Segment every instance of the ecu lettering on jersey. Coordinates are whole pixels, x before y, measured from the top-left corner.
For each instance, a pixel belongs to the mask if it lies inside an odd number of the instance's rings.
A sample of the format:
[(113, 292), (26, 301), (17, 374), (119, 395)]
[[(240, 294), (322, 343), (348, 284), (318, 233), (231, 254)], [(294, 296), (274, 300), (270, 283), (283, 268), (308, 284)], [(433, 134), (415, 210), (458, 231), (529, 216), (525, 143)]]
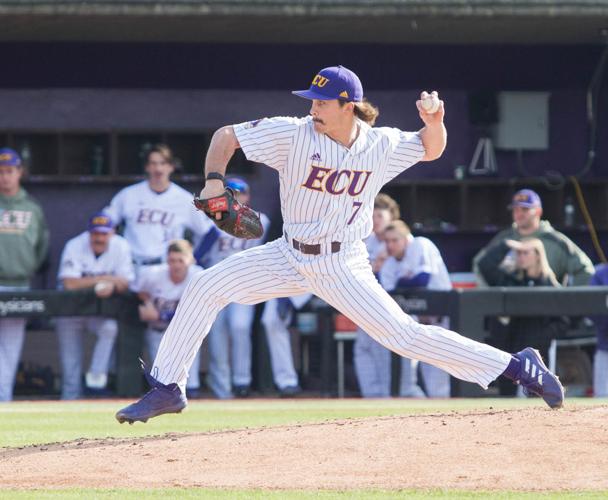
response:
[(172, 182), (167, 190), (160, 193), (153, 191), (147, 181), (143, 181), (124, 188), (114, 196), (110, 205), (103, 210), (116, 224), (125, 224), (124, 235), (130, 245), (133, 256), (137, 261), (157, 259), (163, 259), (166, 254), (167, 243), (172, 240), (182, 238), (186, 230), (191, 231), (197, 238), (207, 234), (214, 225), (209, 218), (201, 216), (192, 204), (192, 194)]
[(382, 186), (421, 159), (424, 154), (424, 148), (417, 132), (405, 132), (392, 128), (374, 128), (358, 120), (359, 134), (349, 149), (324, 134), (317, 132), (311, 116), (302, 118), (282, 117), (264, 118), (253, 130), (246, 123), (234, 125), (233, 129), (244, 153), (249, 160), (265, 164), (278, 171), (280, 182), (281, 210), (284, 222), (283, 229), (290, 237), (307, 244), (325, 244), (337, 241), (345, 243), (359, 241), (368, 236), (372, 229), (373, 202)]
[(156, 209), (151, 209), (143, 208), (138, 211), (136, 221), (140, 224), (158, 224), (162, 226), (168, 226), (172, 225), (175, 218), (175, 214), (160, 210)]
[(353, 197), (361, 194), (367, 183), (372, 173), (371, 171), (353, 170), (334, 170), (319, 166), (310, 166), (310, 173), (306, 181), (302, 186), (308, 189), (322, 192), (326, 192), (333, 195), (339, 195), (345, 193)]

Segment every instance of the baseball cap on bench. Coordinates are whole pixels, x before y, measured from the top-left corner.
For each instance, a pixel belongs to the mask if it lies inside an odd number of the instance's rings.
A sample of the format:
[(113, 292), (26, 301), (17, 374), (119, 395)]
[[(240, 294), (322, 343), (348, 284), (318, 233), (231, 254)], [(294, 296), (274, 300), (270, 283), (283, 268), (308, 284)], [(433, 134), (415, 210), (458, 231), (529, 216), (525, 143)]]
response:
[(363, 100), (363, 90), (361, 82), (357, 75), (352, 71), (342, 66), (333, 66), (322, 69), (313, 79), (309, 90), (292, 91), (293, 94), (308, 99), (328, 100), (339, 99), (349, 101), (359, 102)]

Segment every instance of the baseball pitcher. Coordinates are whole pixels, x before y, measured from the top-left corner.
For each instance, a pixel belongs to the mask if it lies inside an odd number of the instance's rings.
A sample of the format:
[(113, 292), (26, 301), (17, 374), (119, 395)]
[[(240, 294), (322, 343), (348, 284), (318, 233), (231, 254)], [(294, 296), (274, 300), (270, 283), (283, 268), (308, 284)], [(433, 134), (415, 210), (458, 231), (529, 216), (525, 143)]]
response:
[[(205, 168), (207, 182), (196, 202), (216, 223), (238, 235), (256, 238), (262, 233), (261, 224), (251, 209), (239, 205), (224, 184), (226, 165), (237, 148), (241, 148), (249, 160), (264, 163), (278, 172), (283, 220), (283, 236), (269, 243), (240, 252), (193, 277), (164, 336), (151, 370), (147, 375), (151, 390), (138, 401), (116, 412), (118, 422), (145, 421), (160, 414), (181, 412), (187, 405), (184, 389), (189, 366), (218, 313), (230, 303), (254, 304), (274, 298), (312, 292), (355, 322), (387, 348), (403, 356), (427, 362), (462, 380), (478, 383), (483, 388), (502, 374), (521, 384), (527, 391), (541, 395), (550, 407), (562, 407), (564, 395), (560, 382), (547, 368), (538, 353), (530, 347), (514, 355), (472, 340), (438, 326), (419, 324), (403, 311), (378, 282), (371, 268), (363, 239), (371, 233), (374, 200), (382, 186), (419, 161), (430, 161), (440, 157), (446, 145), (447, 135), (443, 122), (445, 110), (436, 93), (422, 93), (415, 106), (424, 125), (418, 132), (405, 132), (396, 128), (372, 127), (379, 111), (363, 98), (363, 87), (357, 75), (343, 66), (324, 68), (314, 77), (309, 89), (294, 93), (311, 101), (309, 116), (303, 118), (273, 117), (222, 127), (214, 135), (207, 154)], [(430, 98), (438, 102), (426, 112), (422, 103)]]

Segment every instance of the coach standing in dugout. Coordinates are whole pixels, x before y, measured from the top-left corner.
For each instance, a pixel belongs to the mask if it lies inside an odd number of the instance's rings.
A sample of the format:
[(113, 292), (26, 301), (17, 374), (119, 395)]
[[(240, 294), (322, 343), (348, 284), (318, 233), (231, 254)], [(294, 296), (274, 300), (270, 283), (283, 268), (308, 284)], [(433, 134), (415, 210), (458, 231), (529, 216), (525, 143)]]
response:
[[(32, 199), (20, 184), (23, 173), (20, 156), (11, 148), (1, 148), (0, 153), (0, 291), (21, 291), (29, 289), (29, 280), (40, 266), (48, 252), (49, 236), (47, 225), (40, 205)], [(11, 401), (16, 372), (24, 340), (26, 319), (22, 318), (0, 318), (0, 401)]]

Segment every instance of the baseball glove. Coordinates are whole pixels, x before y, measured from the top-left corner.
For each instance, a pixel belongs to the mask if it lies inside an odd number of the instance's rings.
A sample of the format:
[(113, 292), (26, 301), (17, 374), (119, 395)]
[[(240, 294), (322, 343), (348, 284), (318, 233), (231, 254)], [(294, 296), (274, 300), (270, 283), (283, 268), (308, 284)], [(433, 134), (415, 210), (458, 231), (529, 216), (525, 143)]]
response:
[(226, 188), (225, 192), (221, 195), (213, 198), (203, 199), (195, 196), (193, 202), (196, 208), (202, 211), (211, 218), (218, 228), (227, 233), (239, 238), (248, 239), (257, 239), (262, 237), (264, 230), (259, 215), (247, 205), (243, 205), (235, 198), (234, 193), (230, 188)]

